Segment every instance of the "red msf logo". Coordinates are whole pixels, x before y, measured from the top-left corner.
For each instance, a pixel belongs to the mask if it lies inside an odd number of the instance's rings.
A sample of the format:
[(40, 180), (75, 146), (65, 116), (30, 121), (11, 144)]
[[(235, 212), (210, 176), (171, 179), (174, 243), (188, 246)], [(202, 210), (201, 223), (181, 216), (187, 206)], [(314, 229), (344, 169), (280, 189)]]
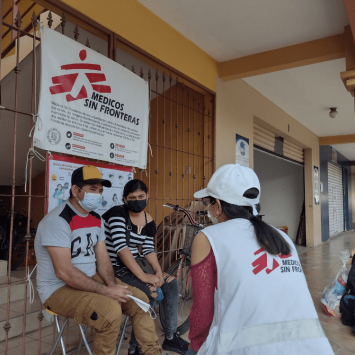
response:
[[(264, 253), (256, 259), (252, 264), (253, 268), (254, 266), (253, 273), (256, 275), (265, 269), (266, 273), (269, 274), (276, 269), (279, 265), (278, 261), (272, 257), (273, 261), (272, 268), (268, 268), (268, 254), (261, 248), (255, 252), (254, 255), (259, 255), (257, 254)], [(287, 255), (281, 255), (281, 254), (277, 256), (282, 259), (286, 259), (292, 256), (291, 254)]]
[[(101, 66), (97, 64), (83, 63), (65, 64), (61, 66), (61, 70), (79, 70), (79, 73), (68, 74), (52, 77), (52, 83), (56, 85), (50, 87), (50, 91), (52, 95), (64, 93), (68, 93), (66, 97), (67, 102), (87, 98), (87, 90), (84, 83), (91, 84), (93, 90), (102, 93), (111, 93), (111, 87), (107, 85), (98, 85), (94, 83), (107, 81), (104, 73), (96, 73), (101, 71)], [(87, 54), (86, 50), (81, 50), (79, 54), (80, 61), (85, 61)], [(83, 72), (88, 70), (97, 72)]]

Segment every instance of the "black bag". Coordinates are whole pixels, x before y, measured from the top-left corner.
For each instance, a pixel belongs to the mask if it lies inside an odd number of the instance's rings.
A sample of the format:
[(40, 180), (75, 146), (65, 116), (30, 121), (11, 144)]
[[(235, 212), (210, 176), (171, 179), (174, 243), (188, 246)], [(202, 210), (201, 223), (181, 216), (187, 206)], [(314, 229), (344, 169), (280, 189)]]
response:
[(345, 293), (343, 295), (340, 301), (341, 320), (344, 325), (351, 326), (355, 326), (355, 261), (355, 254), (352, 260), (352, 265), (348, 277)]
[(348, 293), (345, 293), (342, 297), (340, 303), (341, 320), (344, 325), (350, 326), (354, 326), (355, 324), (355, 298), (350, 298), (355, 296)]
[[(137, 263), (145, 273), (155, 275), (155, 271), (154, 270), (144, 257), (143, 257), (140, 256), (135, 259)], [(130, 239), (130, 234), (132, 229), (132, 225), (129, 214), (128, 208), (126, 208), (127, 217), (126, 228), (126, 242), (128, 247), (129, 247)]]

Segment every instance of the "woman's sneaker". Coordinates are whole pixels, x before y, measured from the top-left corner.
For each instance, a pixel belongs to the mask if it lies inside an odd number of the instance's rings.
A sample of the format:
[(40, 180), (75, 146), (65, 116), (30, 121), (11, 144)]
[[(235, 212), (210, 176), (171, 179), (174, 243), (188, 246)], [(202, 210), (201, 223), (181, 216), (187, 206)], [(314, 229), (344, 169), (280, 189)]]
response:
[(185, 355), (188, 350), (189, 343), (180, 337), (178, 333), (173, 333), (173, 338), (169, 340), (165, 336), (165, 339), (162, 345), (162, 349), (167, 351), (171, 351), (182, 355)]

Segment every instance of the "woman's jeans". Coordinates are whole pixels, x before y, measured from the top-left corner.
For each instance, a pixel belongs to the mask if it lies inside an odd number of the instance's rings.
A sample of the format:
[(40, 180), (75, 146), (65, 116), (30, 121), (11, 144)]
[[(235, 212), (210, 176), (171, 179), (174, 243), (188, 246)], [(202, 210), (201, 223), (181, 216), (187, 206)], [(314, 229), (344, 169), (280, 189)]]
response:
[(196, 355), (197, 353), (198, 352), (194, 351), (191, 347), (187, 352), (186, 355)]
[[(166, 338), (171, 338), (177, 330), (177, 317), (179, 294), (179, 285), (177, 280), (173, 279), (170, 283), (165, 281), (161, 287), (164, 297), (162, 301), (161, 301), (164, 312), (166, 324), (164, 330)], [(149, 299), (151, 307), (159, 303), (157, 303), (156, 299), (151, 296), (151, 291), (148, 285), (137, 278), (131, 271), (124, 267), (113, 267), (117, 278), (123, 282), (129, 285), (137, 288), (145, 293)], [(132, 332), (132, 337), (130, 343), (132, 343), (132, 339), (134, 339), (134, 336)]]

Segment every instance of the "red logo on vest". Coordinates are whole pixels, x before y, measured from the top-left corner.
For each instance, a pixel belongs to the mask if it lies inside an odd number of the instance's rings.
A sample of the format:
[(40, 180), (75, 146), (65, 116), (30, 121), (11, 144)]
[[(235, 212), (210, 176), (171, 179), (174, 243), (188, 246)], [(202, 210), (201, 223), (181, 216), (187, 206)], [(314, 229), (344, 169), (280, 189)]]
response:
[[(255, 252), (254, 255), (259, 255), (257, 254), (264, 253), (256, 259), (252, 264), (253, 268), (254, 266), (253, 273), (256, 275), (265, 269), (266, 273), (269, 274), (273, 271), (278, 267), (279, 267), (279, 264), (277, 260), (273, 258), (273, 260), (272, 269), (268, 268), (267, 269), (268, 264), (267, 262), (268, 254), (261, 248)], [(281, 254), (277, 256), (282, 259), (286, 259), (292, 256), (291, 254), (285, 255), (281, 255)]]
[[(52, 83), (56, 85), (49, 88), (52, 95), (64, 93), (69, 93), (66, 97), (67, 102), (88, 98), (85, 84), (79, 85), (86, 82), (86, 85), (91, 84), (92, 89), (100, 93), (111, 93), (111, 87), (107, 85), (95, 84), (94, 83), (102, 82), (106, 81), (106, 76), (102, 73), (96, 73), (101, 71), (101, 66), (97, 64), (82, 63), (65, 64), (61, 66), (61, 70), (79, 70), (79, 73), (68, 74), (52, 77)], [(80, 61), (85, 61), (87, 54), (86, 49), (80, 51), (79, 55)], [(81, 72), (86, 70), (94, 71), (96, 72)], [(79, 76), (78, 84), (74, 87), (78, 77)]]

